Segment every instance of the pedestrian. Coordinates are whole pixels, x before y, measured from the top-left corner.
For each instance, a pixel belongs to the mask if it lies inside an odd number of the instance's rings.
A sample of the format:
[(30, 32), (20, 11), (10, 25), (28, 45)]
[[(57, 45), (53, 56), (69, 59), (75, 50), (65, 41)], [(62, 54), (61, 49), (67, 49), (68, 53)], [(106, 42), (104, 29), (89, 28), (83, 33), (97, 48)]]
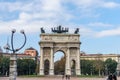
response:
[(109, 75), (107, 79), (108, 80), (112, 80), (112, 75)]
[(64, 73), (62, 76), (62, 80), (64, 80)]
[(70, 80), (70, 75), (68, 75), (68, 80)]
[(117, 80), (117, 78), (115, 74), (113, 74), (112, 78), (114, 79), (112, 80)]
[(68, 75), (66, 75), (66, 80), (68, 79)]

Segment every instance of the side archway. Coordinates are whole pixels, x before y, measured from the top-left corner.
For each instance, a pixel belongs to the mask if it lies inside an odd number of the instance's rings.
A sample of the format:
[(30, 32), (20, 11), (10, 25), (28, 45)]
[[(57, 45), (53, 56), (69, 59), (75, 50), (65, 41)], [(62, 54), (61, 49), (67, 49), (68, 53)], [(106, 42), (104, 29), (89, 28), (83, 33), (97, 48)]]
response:
[(44, 73), (45, 75), (49, 75), (49, 67), (50, 63), (48, 59), (47, 58), (44, 62)]
[(76, 64), (75, 60), (71, 60), (71, 75), (76, 75)]

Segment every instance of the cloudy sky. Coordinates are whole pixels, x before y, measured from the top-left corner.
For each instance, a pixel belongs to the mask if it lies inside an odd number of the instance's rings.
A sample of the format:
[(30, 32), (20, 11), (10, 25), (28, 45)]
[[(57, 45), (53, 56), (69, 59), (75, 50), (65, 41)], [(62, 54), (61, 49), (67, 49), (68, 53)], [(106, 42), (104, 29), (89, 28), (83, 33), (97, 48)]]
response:
[(20, 34), (20, 30), (24, 29), (27, 36), (27, 43), (24, 48), (19, 52), (23, 52), (25, 48), (33, 47), (39, 51), (39, 47), (38, 43), (40, 40), (40, 36), (39, 38), (40, 32), (40, 28), (43, 27), (46, 31), (46, 32), (50, 33), (51, 31), (50, 29), (53, 27), (57, 27), (58, 25), (62, 25), (63, 27), (67, 27), (69, 28), (69, 32), (72, 33), (76, 28), (80, 28), (80, 33), (81, 37), (80, 39), (82, 43), (81, 46), (81, 51), (83, 51), (89, 54), (104, 53), (102, 54), (115, 53), (120, 53), (120, 0), (0, 0), (0, 44), (1, 48), (5, 51), (3, 48), (6, 43), (8, 38), (10, 44), (11, 29), (16, 29), (17, 33), (16, 32), (15, 37), (14, 44), (17, 49), (24, 41), (24, 37)]

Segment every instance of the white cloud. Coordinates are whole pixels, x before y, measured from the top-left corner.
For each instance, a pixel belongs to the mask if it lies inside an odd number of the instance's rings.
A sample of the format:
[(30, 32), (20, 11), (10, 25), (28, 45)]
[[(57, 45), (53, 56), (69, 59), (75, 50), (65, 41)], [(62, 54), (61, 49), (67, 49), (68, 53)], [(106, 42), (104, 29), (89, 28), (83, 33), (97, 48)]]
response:
[[(4, 26), (2, 27), (0, 27), (0, 34), (3, 33), (7, 32), (13, 28), (15, 28), (19, 30), (21, 29), (25, 29), (25, 31), (29, 33), (32, 32), (36, 32), (40, 31), (40, 27), (48, 27), (46, 26), (52, 27), (57, 24), (63, 24), (67, 25), (72, 23), (68, 21), (72, 20), (74, 18), (80, 18), (82, 15), (81, 14), (77, 16), (73, 13), (76, 13), (78, 11), (79, 14), (79, 11), (83, 10), (84, 11), (80, 13), (86, 14), (90, 14), (90, 16), (97, 16), (91, 13), (93, 9), (94, 8), (103, 7), (110, 8), (114, 8), (118, 6), (120, 4), (113, 2), (108, 2), (104, 0), (66, 0), (68, 1), (60, 0), (51, 0), (53, 1), (45, 0), (33, 0), (35, 1), (27, 2), (14, 2), (12, 3), (8, 2), (4, 2), (0, 3), (1, 6), (0, 11), (7, 11), (11, 12), (18, 11), (19, 13), (19, 17), (18, 15), (17, 19), (8, 21), (2, 21), (2, 17), (0, 15), (1, 23), (0, 21), (0, 26)], [(81, 33), (83, 33), (83, 35), (91, 35), (95, 33), (92, 29), (82, 27), (80, 30)], [(89, 26), (101, 26), (105, 27), (107, 26), (111, 26), (110, 24), (100, 23), (101, 22), (98, 22), (94, 23), (90, 23)], [(65, 7), (69, 7), (69, 8), (71, 7), (65, 4), (70, 3), (75, 5), (77, 9), (78, 10), (70, 10)], [(97, 15), (99, 16), (98, 13)]]
[[(75, 18), (79, 18), (77, 17), (82, 18), (97, 18), (101, 16), (103, 14), (99, 12), (100, 13), (97, 12), (99, 8), (100, 9), (107, 9), (116, 8), (120, 8), (120, 3), (118, 3), (114, 1), (99, 0), (68, 0), (63, 2), (67, 4), (72, 4), (72, 5), (74, 8), (74, 10), (70, 9), (75, 17)], [(74, 12), (78, 12), (76, 13), (80, 15), (78, 16), (74, 15)], [(71, 6), (66, 6), (69, 7)]]
[(33, 0), (35, 1), (27, 2), (1, 2), (0, 5), (1, 5), (0, 10), (3, 11), (10, 11), (8, 12), (18, 11), (23, 12), (21, 11), (26, 12), (33, 12), (31, 13), (36, 12), (37, 12), (41, 11), (41, 7), (42, 7), (40, 0)]
[(104, 30), (100, 32), (99, 32), (94, 36), (98, 37), (102, 37), (111, 36), (115, 36), (120, 35), (120, 27), (117, 27), (119, 28), (108, 30)]
[(43, 27), (46, 29), (50, 29), (50, 27), (51, 27), (55, 24), (43, 22), (35, 21), (31, 23), (25, 23), (23, 24), (22, 22), (18, 21), (14, 21), (12, 22), (5, 22), (7, 23), (4, 22), (0, 23), (1, 26), (5, 26), (4, 27), (0, 27), (0, 34), (9, 33), (10, 33), (12, 29), (16, 29), (18, 31), (22, 30), (23, 29), (24, 29), (26, 33), (31, 33), (40, 32), (40, 28)]
[(42, 10), (47, 11), (51, 11), (49, 12), (53, 11), (54, 12), (58, 11), (58, 12), (62, 10), (61, 1), (62, 0), (50, 0), (52, 1), (47, 0), (43, 0), (40, 2), (42, 2), (41, 6), (42, 4)]
[[(109, 1), (103, 0), (71, 0), (72, 2), (78, 6), (80, 7), (78, 8), (87, 8), (85, 9), (90, 8), (96, 8), (100, 7), (109, 8), (115, 8), (119, 6), (120, 6), (120, 4), (116, 2)], [(68, 0), (68, 1), (69, 1), (70, 0)]]
[(109, 8), (113, 8), (120, 7), (120, 4), (113, 2), (108, 2), (101, 4), (104, 6), (102, 7)]
[(32, 16), (31, 15), (24, 12), (22, 12), (21, 14), (20, 12), (19, 19), (24, 20), (30, 20)]
[(89, 8), (93, 7), (93, 4), (95, 8), (95, 4), (98, 4), (99, 0), (72, 0), (72, 2), (80, 8), (86, 9), (84, 8)]
[(89, 23), (88, 26), (99, 27), (112, 27), (113, 25), (106, 23), (99, 22), (95, 22), (93, 23)]
[[(51, 1), (47, 0), (33, 0), (35, 1), (27, 2), (12, 2), (14, 3), (8, 2), (4, 2), (0, 3), (1, 7), (0, 10), (11, 11), (9, 12), (18, 11), (20, 12), (20, 16), (23, 12), (27, 13), (34, 15), (39, 14), (39, 16), (40, 17), (41, 17), (44, 16), (43, 17), (47, 18), (46, 17), (53, 19), (67, 20), (68, 21), (72, 19), (74, 19), (72, 18), (76, 15), (72, 14), (73, 13), (77, 11), (73, 9), (71, 14), (71, 10), (69, 10), (65, 7), (67, 6), (68, 7), (71, 7), (66, 4), (70, 3), (76, 5), (77, 10), (78, 13), (82, 13), (79, 16), (79, 17), (87, 15), (85, 16), (89, 17), (87, 16), (93, 16), (97, 17), (101, 15), (99, 14), (94, 13), (94, 10), (92, 9), (100, 7), (104, 7), (111, 8), (116, 7), (120, 4), (113, 2), (109, 2), (108, 0), (108, 2), (104, 0), (66, 0), (68, 1), (60, 0), (55, 0)], [(34, 17), (33, 15), (32, 17)], [(41, 16), (40, 15), (41, 15), (43, 16)]]
[[(99, 25), (100, 26), (101, 24), (102, 28), (104, 27), (108, 27), (106, 29), (102, 29), (97, 31), (98, 30), (94, 30), (94, 28), (91, 28), (87, 25), (80, 25), (79, 27), (80, 31), (80, 35), (87, 38), (87, 37), (90, 38), (101, 38), (105, 37), (116, 36), (120, 35), (120, 27), (115, 28), (116, 25), (113, 25), (101, 23), (99, 24), (93, 24), (94, 25)], [(109, 27), (111, 27), (112, 26), (111, 30)], [(92, 24), (91, 24), (91, 25), (92, 25)]]
[(88, 37), (94, 37), (94, 33), (96, 33), (94, 31), (88, 28), (82, 28), (84, 27), (80, 28), (80, 32), (81, 36)]
[(81, 27), (80, 28), (80, 34), (82, 37), (91, 38), (100, 38), (114, 36), (119, 36), (120, 34), (120, 27), (114, 29), (110, 29), (98, 31), (94, 31), (93, 29), (88, 28), (84, 26), (83, 26)]
[(70, 19), (71, 18), (72, 18), (70, 14), (69, 15), (65, 9), (64, 11), (64, 6), (62, 6), (61, 0), (50, 1), (48, 0), (36, 0), (32, 2), (28, 2), (27, 4), (23, 2), (12, 2), (14, 3), (6, 2), (0, 3), (3, 6), (2, 9), (0, 7), (0, 12), (3, 8), (3, 10), (12, 12), (13, 11), (19, 11), (19, 17), (18, 15), (17, 19), (8, 21), (2, 21), (1, 19), (0, 26), (4, 26), (4, 28), (0, 28), (0, 33), (4, 33), (9, 31), (11, 28), (15, 28), (18, 29), (18, 30), (23, 28), (24, 29), (28, 32), (30, 33), (31, 32), (36, 32), (40, 31), (40, 27), (49, 26), (53, 27), (52, 26), (57, 24), (59, 25), (60, 23), (64, 23)]

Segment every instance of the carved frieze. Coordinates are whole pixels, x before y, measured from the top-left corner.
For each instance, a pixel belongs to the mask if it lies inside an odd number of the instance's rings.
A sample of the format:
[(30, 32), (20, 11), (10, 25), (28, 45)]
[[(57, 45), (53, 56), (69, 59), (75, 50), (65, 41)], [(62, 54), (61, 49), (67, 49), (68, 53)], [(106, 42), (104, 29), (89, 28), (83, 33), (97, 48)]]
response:
[(62, 35), (64, 34), (60, 35), (54, 35), (56, 34), (47, 35), (43, 34), (45, 35), (41, 35), (41, 41), (46, 41), (59, 42), (74, 42), (78, 41), (79, 43), (79, 35), (68, 35), (66, 34)]

